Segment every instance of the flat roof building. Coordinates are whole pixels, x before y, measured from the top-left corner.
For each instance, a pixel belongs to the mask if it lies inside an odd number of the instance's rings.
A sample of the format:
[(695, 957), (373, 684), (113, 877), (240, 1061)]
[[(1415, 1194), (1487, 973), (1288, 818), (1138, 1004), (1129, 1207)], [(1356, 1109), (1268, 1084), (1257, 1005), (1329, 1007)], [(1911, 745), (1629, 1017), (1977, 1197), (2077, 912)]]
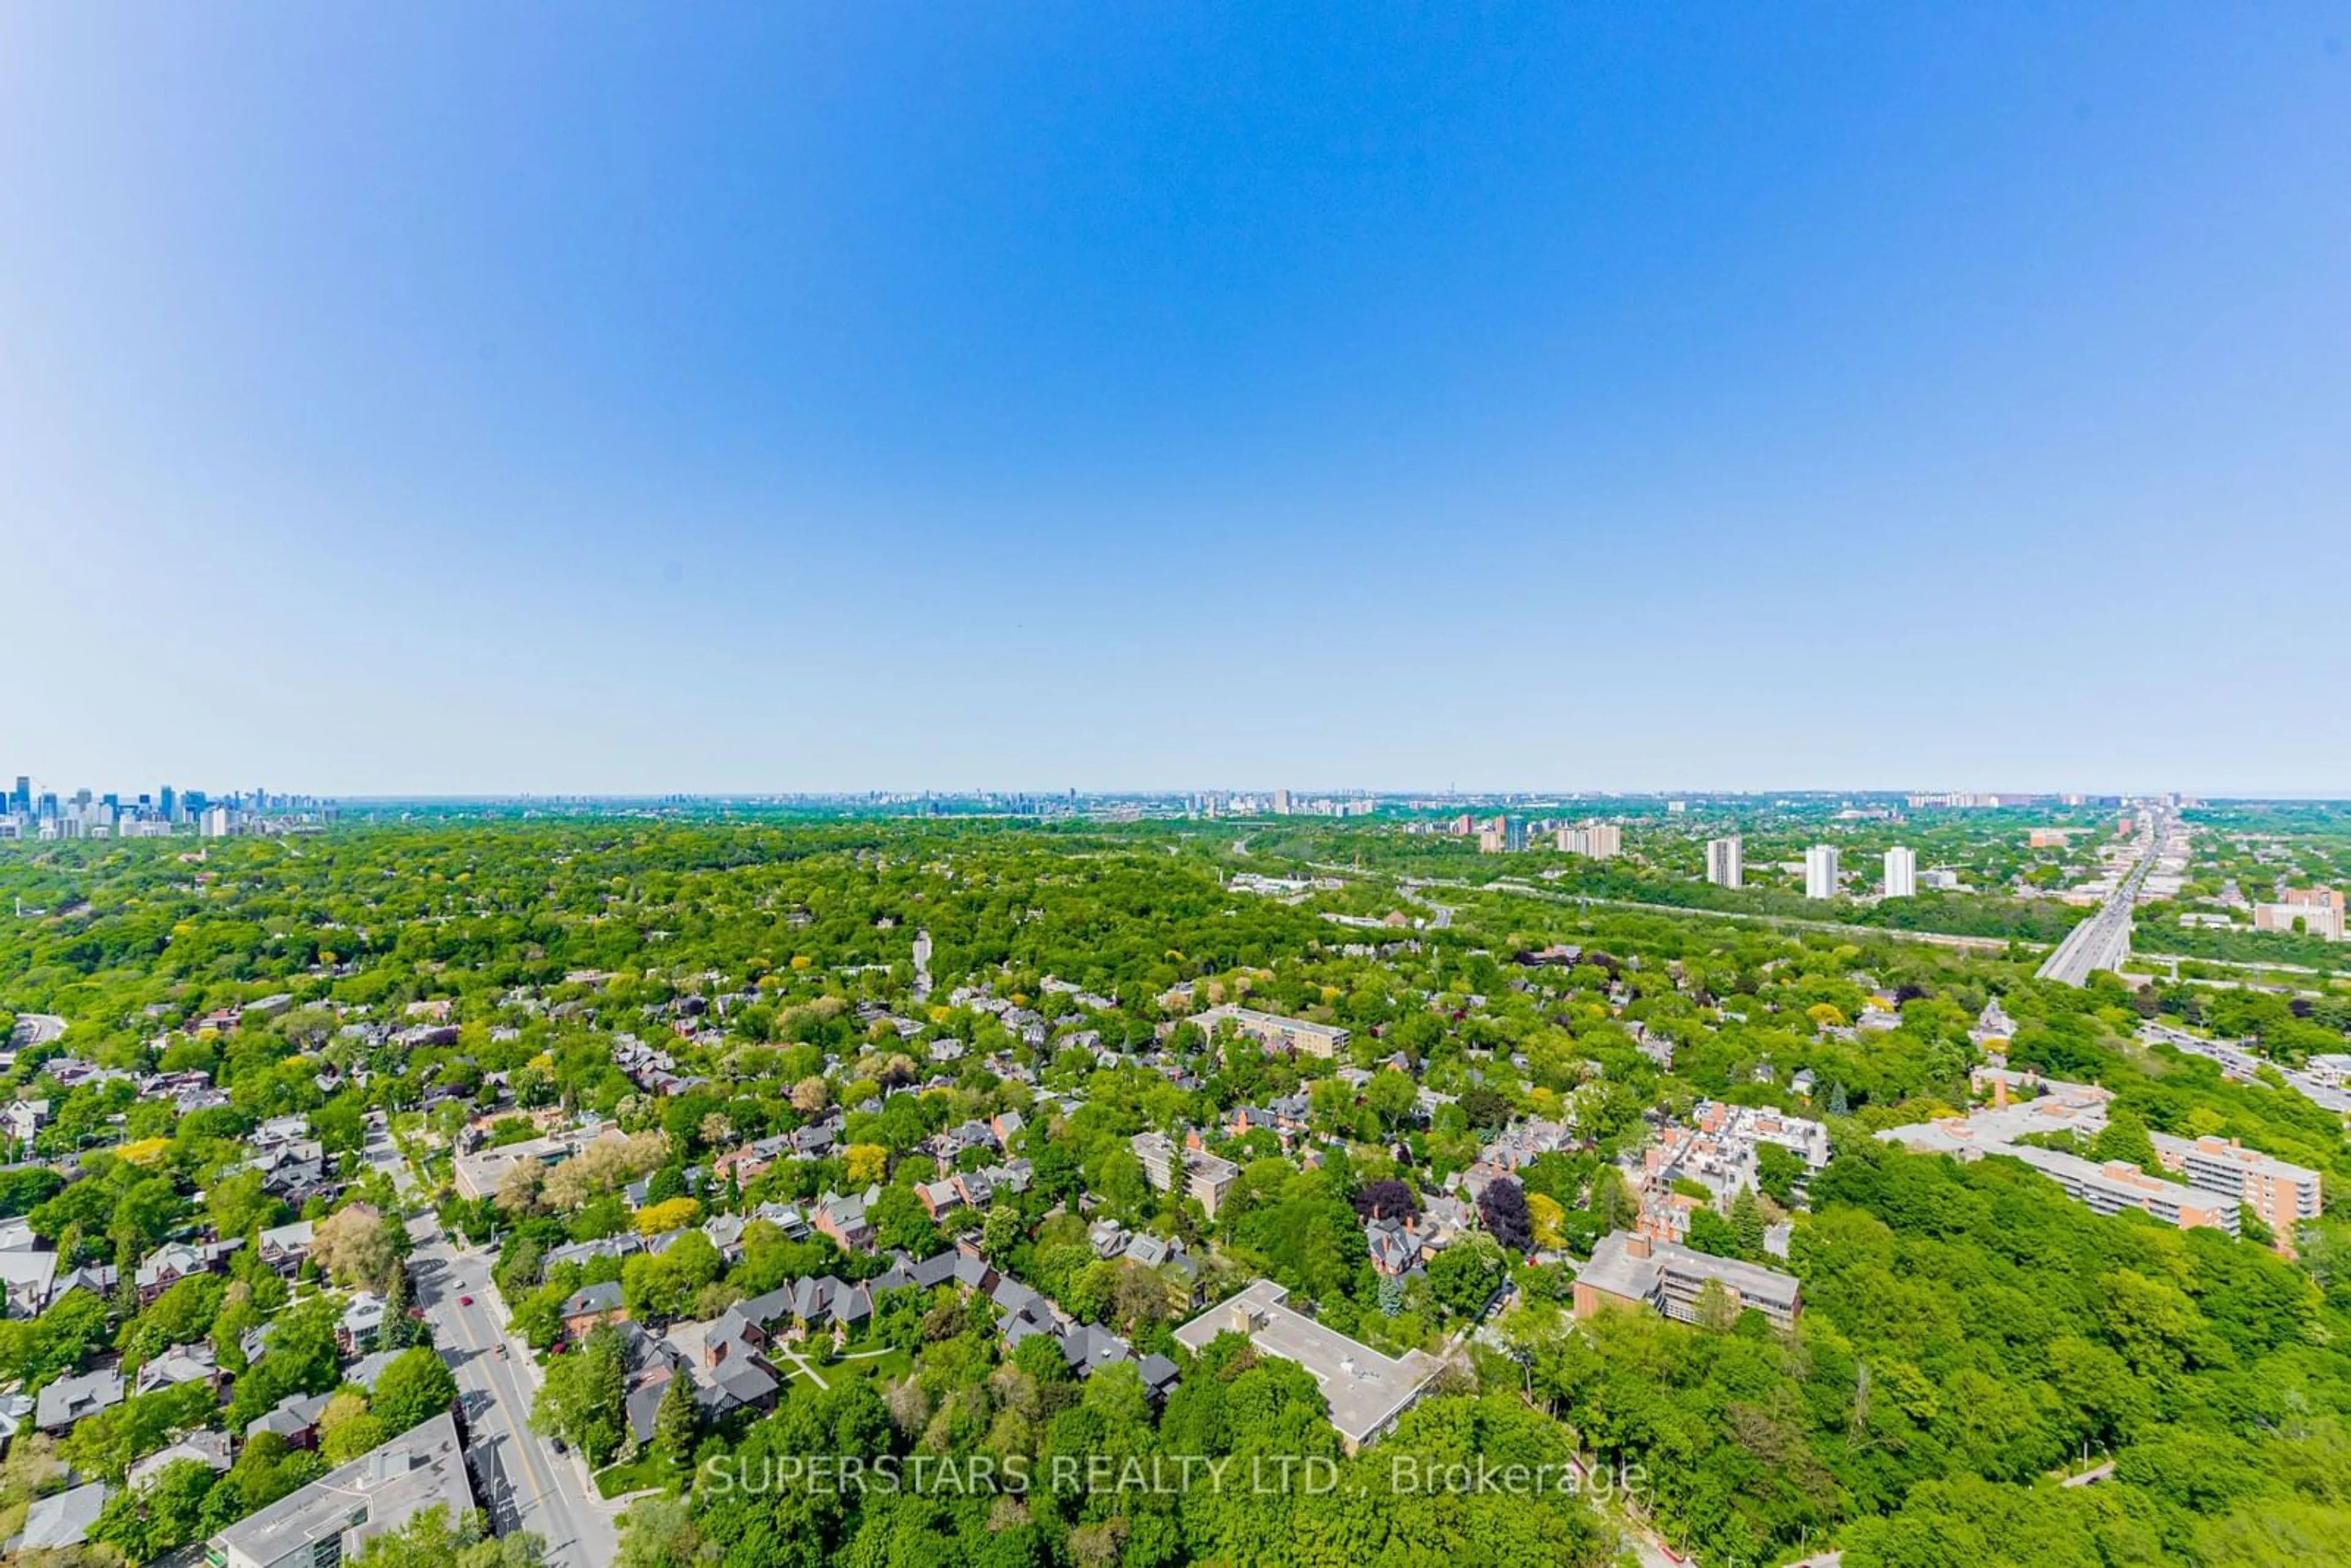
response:
[(475, 1506), (453, 1417), (444, 1412), (221, 1531), (206, 1542), (204, 1560), (209, 1568), (322, 1568), (355, 1556), (367, 1541), (398, 1528), (434, 1505), (444, 1507), (453, 1524)]
[(2320, 1218), (2322, 1204), (2321, 1174), (2212, 1135), (2191, 1140), (2158, 1133), (2150, 1134), (2160, 1163), (2168, 1169), (2184, 1174), (2191, 1186), (2216, 1196), (2237, 1198), (2273, 1232), (2281, 1250), (2293, 1254), (2294, 1231), (2301, 1223)]
[(1238, 1176), (1238, 1166), (1218, 1155), (1180, 1145), (1163, 1133), (1148, 1132), (1133, 1135), (1129, 1145), (1144, 1167), (1147, 1178), (1155, 1189), (1165, 1192), (1177, 1191), (1180, 1174), (1182, 1191), (1200, 1203), (1205, 1212), (1212, 1218)]
[(1564, 852), (1599, 859), (1614, 858), (1622, 852), (1622, 828), (1612, 823), (1591, 822), (1582, 826), (1559, 828), (1554, 831), (1557, 850)]
[(2279, 902), (2257, 904), (2254, 910), (2254, 928), (2262, 931), (2305, 934), (2333, 942), (2345, 939), (2344, 904), (2336, 889), (2322, 887), (2310, 889), (2287, 889)]
[[(1992, 1094), (1992, 1103), (1966, 1115), (1891, 1128), (1876, 1136), (1919, 1152), (1943, 1153), (1966, 1161), (1994, 1154), (2016, 1158), (2055, 1181), (2071, 1197), (2105, 1215), (2134, 1207), (2182, 1228), (2210, 1226), (2237, 1236), (2241, 1229), (2241, 1205), (2252, 1192), (2270, 1207), (2256, 1212), (2300, 1215), (2305, 1203), (2314, 1215), (2318, 1194), (2317, 1174), (2210, 1139), (2190, 1141), (2152, 1134), (2164, 1166), (2188, 1176), (2187, 1183), (2166, 1180), (2123, 1161), (2100, 1162), (2022, 1141), (2030, 1136), (2055, 1134), (2084, 1140), (2105, 1129), (2112, 1093), (2101, 1087), (2053, 1081), (2001, 1067), (1985, 1066), (1970, 1073), (1971, 1086)], [(2290, 1236), (2295, 1220), (2273, 1225), (2282, 1239)]]
[(1350, 1031), (1341, 1027), (1280, 1016), (1227, 1003), (1203, 1011), (1192, 1019), (1205, 1033), (1213, 1035), (1217, 1024), (1230, 1020), (1238, 1030), (1270, 1050), (1278, 1049), (1328, 1059), (1345, 1048)]
[(1418, 1349), (1399, 1359), (1391, 1358), (1286, 1306), (1286, 1289), (1272, 1281), (1259, 1279), (1238, 1295), (1212, 1308), (1174, 1331), (1174, 1338), (1196, 1354), (1224, 1332), (1241, 1333), (1259, 1352), (1294, 1362), (1314, 1377), (1325, 1397), (1331, 1422), (1350, 1455), (1386, 1432), (1419, 1398), (1440, 1366), (1437, 1361)]
[(2102, 1215), (2113, 1215), (2134, 1207), (2181, 1228), (2213, 1227), (2237, 1236), (2241, 1228), (2240, 1201), (2234, 1197), (2208, 1194), (2195, 1187), (2153, 1176), (2126, 1161), (2095, 1162), (2081, 1156), (2032, 1145), (2012, 1145), (1994, 1152), (2014, 1157), (2056, 1181), (2066, 1195)]
[(1887, 898), (1915, 897), (1917, 883), (1916, 852), (1905, 846), (1895, 846), (1886, 851), (1883, 861), (1883, 895)]
[(1792, 1276), (1740, 1260), (1719, 1257), (1630, 1231), (1615, 1231), (1600, 1242), (1573, 1284), (1574, 1314), (1584, 1319), (1609, 1306), (1644, 1306), (1684, 1323), (1698, 1322), (1698, 1302), (1708, 1283), (1720, 1283), (1737, 1310), (1756, 1309), (1777, 1326), (1790, 1327), (1801, 1312), (1801, 1283)]
[(1835, 897), (1839, 890), (1840, 873), (1840, 856), (1837, 848), (1830, 845), (1814, 845), (1806, 850), (1804, 859), (1805, 894), (1809, 899), (1823, 900)]
[(454, 1184), (461, 1196), (473, 1199), (492, 1196), (505, 1174), (515, 1166), (532, 1160), (549, 1167), (570, 1156), (574, 1145), (561, 1139), (539, 1137), (455, 1155), (453, 1161)]

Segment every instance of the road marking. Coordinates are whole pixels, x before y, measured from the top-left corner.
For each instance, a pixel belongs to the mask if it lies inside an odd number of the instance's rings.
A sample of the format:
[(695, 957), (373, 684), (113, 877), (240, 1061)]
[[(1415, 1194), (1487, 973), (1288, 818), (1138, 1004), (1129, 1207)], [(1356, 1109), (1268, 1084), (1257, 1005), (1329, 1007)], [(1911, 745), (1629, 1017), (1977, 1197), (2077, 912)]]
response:
[[(525, 1479), (530, 1486), (532, 1504), (544, 1508), (549, 1490), (555, 1490), (549, 1478), (544, 1478), (538, 1464), (531, 1435), (517, 1424), (510, 1402), (496, 1386), (493, 1368), (482, 1367), (482, 1385), (502, 1416), (509, 1446), (520, 1455)], [(468, 1312), (450, 1298), (449, 1313), (466, 1349), (494, 1355), (491, 1346), (475, 1340), (471, 1333)], [(458, 1270), (455, 1249), (443, 1246), (447, 1257), (446, 1275), (451, 1284), (455, 1285)], [(507, 1478), (509, 1495), (515, 1490), (512, 1477)], [(508, 1393), (516, 1392), (510, 1376)], [(522, 1511), (517, 1508), (517, 1523)], [(507, 1469), (501, 1463), (501, 1473)], [(455, 1293), (465, 1293), (460, 1287)]]

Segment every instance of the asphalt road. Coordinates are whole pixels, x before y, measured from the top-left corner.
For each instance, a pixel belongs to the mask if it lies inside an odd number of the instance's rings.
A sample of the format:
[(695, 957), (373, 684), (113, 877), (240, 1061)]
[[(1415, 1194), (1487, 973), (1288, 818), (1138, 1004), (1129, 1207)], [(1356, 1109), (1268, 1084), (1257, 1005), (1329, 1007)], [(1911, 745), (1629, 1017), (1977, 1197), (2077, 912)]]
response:
[(2041, 966), (2035, 977), (2074, 986), (2084, 985), (2092, 970), (2119, 971), (2129, 951), (2133, 913), (2138, 891), (2158, 857), (2168, 818), (2158, 816), (2142, 835), (2142, 854), (2130, 873), (2122, 880), (2095, 915), (2077, 925)]
[(15, 1047), (23, 1048), (45, 1044), (60, 1037), (68, 1026), (68, 1021), (59, 1016), (27, 1012), (17, 1017), (10, 1043)]
[[(411, 1219), (411, 1271), (418, 1301), (434, 1328), (436, 1347), (452, 1368), (466, 1411), (476, 1496), (500, 1534), (521, 1528), (543, 1538), (549, 1568), (609, 1568), (618, 1551), (612, 1508), (595, 1496), (582, 1464), (575, 1456), (559, 1455), (527, 1425), (540, 1378), (525, 1345), (505, 1339), (505, 1310), (488, 1280), (495, 1254), (455, 1247), (428, 1211)], [(413, 1186), (404, 1163), (384, 1133), (371, 1127), (366, 1154), (369, 1162), (388, 1172), (405, 1195)], [(509, 1343), (507, 1356), (496, 1354), (500, 1343)]]

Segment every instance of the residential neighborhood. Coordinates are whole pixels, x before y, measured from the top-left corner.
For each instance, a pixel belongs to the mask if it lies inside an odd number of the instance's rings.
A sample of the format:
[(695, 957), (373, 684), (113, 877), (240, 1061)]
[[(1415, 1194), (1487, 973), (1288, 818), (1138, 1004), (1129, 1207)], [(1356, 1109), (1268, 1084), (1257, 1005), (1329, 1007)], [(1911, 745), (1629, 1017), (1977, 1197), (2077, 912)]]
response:
[[(555, 1568), (610, 1568), (631, 1531), (750, 1527), (714, 1470), (820, 1422), (851, 1422), (879, 1452), (1051, 1454), (1059, 1444), (1207, 1429), (1244, 1443), (1224, 1409), (1245, 1406), (1333, 1466), (1417, 1461), (1450, 1420), (1520, 1420), (1583, 1470), (1652, 1450), (1594, 1432), (1666, 1357), (1741, 1343), (1782, 1380), (1898, 1288), (1888, 1249), (1930, 1270), (1951, 1222), (1990, 1260), (2018, 1215), (2084, 1249), (2137, 1245), (2073, 1227), (2147, 1224), (2233, 1249), (2230, 1270), (2296, 1270), (2325, 1251), (2342, 1126), (2244, 1037), (2143, 1007), (2119, 981), (2074, 988), (1967, 947), (1674, 924), (1560, 903), (1510, 878), (1479, 891), (1330, 873), (1228, 883), (1185, 826), (1155, 829), (1157, 852), (1107, 847), (1073, 895), (1062, 856), (892, 828), (893, 864), (864, 848), (681, 873), (616, 944), (605, 931), (616, 894), (590, 875), (538, 959), (461, 939), (545, 876), (520, 858), (493, 877), (471, 824), (430, 840), (474, 865), (465, 884), (376, 857), (360, 826), (313, 842), (358, 856), (314, 887), (281, 867), (309, 933), (301, 963), (246, 953), (253, 978), (132, 977), (79, 1017), (13, 1032), (0, 1217), (0, 1437), (31, 1479), (0, 1511), (19, 1549), (298, 1568), (387, 1541), (498, 1542)], [(1578, 1500), (1547, 1526), (1594, 1550), (1665, 1551), (1656, 1515)], [(214, 898), (224, 850), (158, 864), (150, 897)], [(985, 949), (955, 913), (980, 883), (1008, 886)], [(1855, 1372), (1843, 1424), (1903, 1420), (1907, 1442), (1940, 1442), (1911, 1415), (1874, 1410)], [(1725, 1529), (1777, 1516), (1747, 1497), (1717, 1504)], [(698, 918), (734, 933), (683, 948), (664, 934)], [(677, 828), (699, 857), (739, 830)], [(1337, 914), (1410, 936), (1361, 942)], [(538, 829), (559, 862), (581, 830)]]

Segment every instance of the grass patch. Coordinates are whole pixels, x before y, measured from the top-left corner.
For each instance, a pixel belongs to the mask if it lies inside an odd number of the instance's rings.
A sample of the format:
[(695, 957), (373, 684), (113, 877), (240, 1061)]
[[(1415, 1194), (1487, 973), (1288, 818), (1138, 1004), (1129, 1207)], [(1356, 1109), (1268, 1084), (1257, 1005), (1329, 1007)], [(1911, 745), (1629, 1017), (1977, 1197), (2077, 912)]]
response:
[(672, 1489), (679, 1477), (676, 1469), (658, 1455), (648, 1455), (628, 1464), (616, 1464), (596, 1472), (593, 1479), (600, 1495), (608, 1500), (632, 1492), (658, 1488)]
[(914, 1354), (900, 1348), (881, 1348), (881, 1354), (860, 1355), (853, 1346), (846, 1357), (815, 1364), (829, 1384), (838, 1384), (845, 1378), (861, 1377), (893, 1382), (908, 1375), (914, 1368)]

